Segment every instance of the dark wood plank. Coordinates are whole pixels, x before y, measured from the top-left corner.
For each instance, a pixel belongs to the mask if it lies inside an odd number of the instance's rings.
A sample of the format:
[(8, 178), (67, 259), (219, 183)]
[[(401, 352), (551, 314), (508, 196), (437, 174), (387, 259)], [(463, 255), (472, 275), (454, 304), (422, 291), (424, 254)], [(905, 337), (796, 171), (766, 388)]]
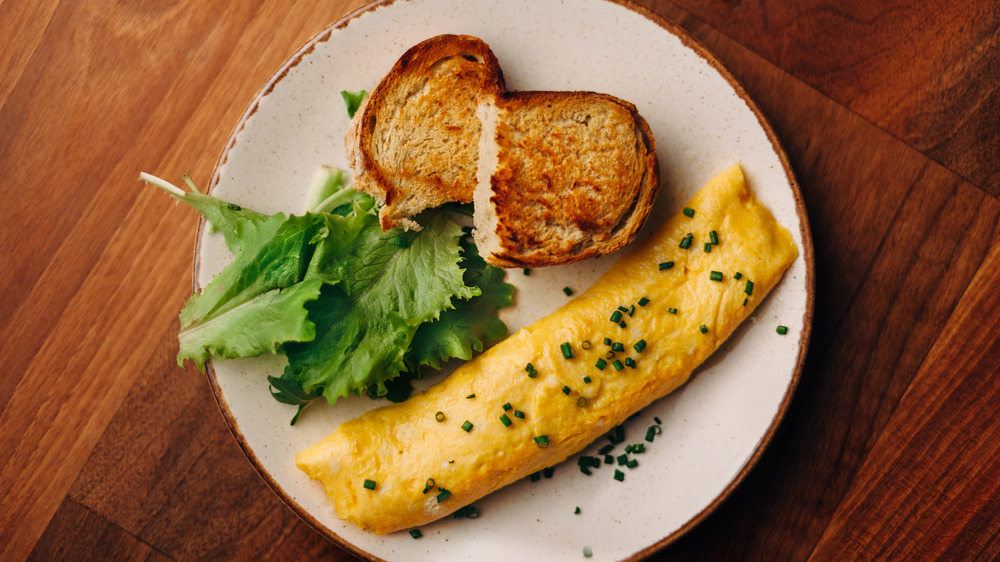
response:
[(1000, 341), (995, 337), (1000, 329), (1000, 291), (1000, 245), (995, 245), (930, 353), (846, 495), (816, 549), (815, 560), (840, 560), (847, 554), (868, 559), (907, 559), (994, 560), (1000, 557), (1000, 428), (996, 422), (1000, 415)]
[(719, 511), (661, 555), (667, 559), (805, 559), (811, 552), (862, 462), (885, 426), (956, 303), (997, 237), (1000, 202), (849, 111), (696, 20), (681, 14), (678, 20), (732, 68), (770, 119), (788, 150), (803, 189), (814, 232), (817, 261), (817, 302), (813, 343), (804, 376), (787, 419), (758, 467)]
[(920, 2), (893, 0), (881, 2), (826, 0), (809, 0), (798, 2), (767, 2), (763, 0), (675, 0), (677, 4), (735, 40), (940, 163), (996, 196), (1000, 195), (1000, 149), (996, 140), (1000, 134), (1000, 10), (995, 0), (939, 0)]
[(64, 560), (68, 561), (89, 560), (119, 560), (165, 562), (172, 559), (148, 545), (88, 508), (67, 497), (61, 505), (27, 560), (51, 562)]
[(154, 358), (143, 368), (127, 398), (69, 492), (70, 497), (107, 518), (170, 557), (183, 560), (222, 559), (349, 559), (345, 553), (322, 537), (298, 517), (267, 486), (248, 461), (225, 424), (205, 376), (193, 368), (182, 370), (177, 367), (175, 335), (180, 326), (176, 323), (163, 333)]

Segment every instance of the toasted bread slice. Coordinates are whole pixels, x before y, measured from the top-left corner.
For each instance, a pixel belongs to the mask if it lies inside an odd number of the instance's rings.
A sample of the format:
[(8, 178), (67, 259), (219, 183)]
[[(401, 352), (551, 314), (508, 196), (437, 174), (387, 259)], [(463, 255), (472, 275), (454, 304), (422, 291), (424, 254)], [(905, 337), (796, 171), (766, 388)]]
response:
[(480, 123), (476, 115), (477, 107), (484, 96), (491, 97), (504, 90), (503, 75), (496, 58), (486, 43), (476, 37), (456, 35), (441, 35), (422, 42), (408, 50), (369, 94), (357, 111), (345, 139), (348, 159), (352, 163), (356, 188), (373, 196), (381, 206), (380, 219), (383, 230), (398, 226), (408, 229), (420, 229), (419, 224), (411, 218), (422, 210), (450, 202), (471, 202), (476, 184), (476, 168)]
[(569, 263), (619, 250), (634, 239), (651, 210), (660, 185), (654, 138), (650, 129), (633, 104), (605, 94), (586, 92), (509, 92), (483, 101), (478, 112), (483, 128), (479, 149), (478, 184), (475, 195), (474, 237), (480, 254), (491, 264), (501, 267), (537, 267)]

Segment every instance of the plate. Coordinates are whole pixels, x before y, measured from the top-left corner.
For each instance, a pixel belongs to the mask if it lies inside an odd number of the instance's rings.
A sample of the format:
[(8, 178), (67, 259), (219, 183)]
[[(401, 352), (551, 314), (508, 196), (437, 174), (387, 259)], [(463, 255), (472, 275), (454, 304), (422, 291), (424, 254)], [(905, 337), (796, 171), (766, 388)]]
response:
[[(436, 34), (455, 33), (479, 36), (495, 50), (510, 90), (593, 90), (632, 101), (649, 123), (657, 141), (663, 186), (650, 226), (676, 211), (706, 181), (735, 162), (742, 164), (750, 186), (792, 234), (802, 254), (769, 297), (685, 387), (644, 409), (627, 427), (629, 441), (638, 441), (656, 417), (664, 429), (623, 483), (613, 480), (609, 469), (586, 477), (571, 460), (556, 467), (553, 477), (518, 482), (475, 503), (482, 515), (476, 519), (446, 519), (423, 527), (420, 540), (404, 532), (376, 537), (338, 519), (320, 485), (295, 468), (293, 454), (320, 439), (337, 425), (380, 403), (360, 397), (309, 407), (295, 427), (288, 424), (294, 409), (272, 400), (265, 377), (282, 373), (283, 356), (211, 362), (208, 370), (214, 393), (233, 433), (257, 470), (284, 501), (322, 534), (359, 556), (378, 559), (441, 560), (580, 559), (588, 546), (595, 560), (639, 558), (675, 539), (707, 515), (744, 477), (770, 438), (790, 400), (805, 355), (812, 311), (812, 251), (803, 203), (786, 158), (769, 126), (741, 87), (708, 51), (672, 23), (632, 4), (602, 0), (477, 0), (474, 7), (462, 0), (401, 0), (370, 5), (326, 29), (295, 54), (265, 85), (241, 119), (222, 154), (210, 187), (215, 195), (261, 212), (303, 213), (311, 180), (321, 164), (348, 168), (342, 142), (349, 122), (339, 91), (370, 90), (406, 49)], [(612, 256), (567, 266), (539, 269), (526, 276), (519, 270), (509, 270), (508, 281), (516, 285), (516, 305), (502, 314), (512, 332), (565, 303), (564, 286), (581, 292), (616, 259)], [(202, 225), (195, 263), (195, 286), (202, 287), (232, 259), (222, 240)], [(776, 335), (777, 324), (789, 326), (788, 336)]]

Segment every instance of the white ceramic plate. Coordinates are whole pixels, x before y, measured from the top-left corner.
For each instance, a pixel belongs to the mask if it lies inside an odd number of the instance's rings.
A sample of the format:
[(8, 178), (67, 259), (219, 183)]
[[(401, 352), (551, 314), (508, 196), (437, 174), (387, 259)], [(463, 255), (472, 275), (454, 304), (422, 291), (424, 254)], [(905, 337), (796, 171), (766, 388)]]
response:
[[(665, 429), (622, 483), (613, 480), (607, 467), (589, 477), (578, 471), (573, 457), (555, 470), (553, 478), (519, 482), (476, 503), (482, 515), (477, 519), (446, 519), (423, 528), (423, 537), (416, 541), (405, 532), (376, 537), (338, 519), (320, 486), (294, 467), (294, 453), (320, 439), (341, 422), (379, 404), (363, 397), (310, 407), (295, 427), (288, 425), (294, 409), (271, 399), (265, 376), (281, 374), (285, 360), (280, 356), (211, 363), (209, 373), (219, 403), (242, 448), (273, 489), (317, 530), (361, 557), (406, 560), (579, 560), (590, 546), (594, 561), (640, 557), (670, 542), (710, 512), (746, 474), (775, 429), (796, 384), (807, 345), (812, 308), (812, 253), (804, 208), (785, 157), (769, 127), (738, 84), (713, 56), (677, 27), (638, 7), (604, 0), (397, 0), (363, 9), (319, 34), (274, 75), (242, 118), (222, 156), (211, 186), (215, 195), (262, 212), (302, 213), (313, 174), (324, 164), (348, 168), (342, 142), (349, 121), (339, 91), (370, 90), (406, 49), (434, 35), (451, 32), (484, 38), (500, 60), (509, 90), (589, 90), (609, 93), (635, 103), (652, 128), (657, 142), (663, 187), (655, 212), (662, 217), (675, 212), (701, 185), (736, 161), (743, 166), (751, 187), (793, 235), (802, 255), (760, 308), (682, 389), (648, 407), (629, 426), (628, 441), (640, 441), (655, 415)], [(502, 314), (512, 332), (564, 303), (563, 286), (582, 291), (614, 260), (613, 256), (569, 266), (536, 270), (529, 277), (514, 269), (507, 277), (517, 288), (515, 306)], [(202, 229), (196, 260), (196, 286), (202, 287), (231, 260), (221, 238)], [(791, 329), (785, 337), (774, 333), (779, 323)]]

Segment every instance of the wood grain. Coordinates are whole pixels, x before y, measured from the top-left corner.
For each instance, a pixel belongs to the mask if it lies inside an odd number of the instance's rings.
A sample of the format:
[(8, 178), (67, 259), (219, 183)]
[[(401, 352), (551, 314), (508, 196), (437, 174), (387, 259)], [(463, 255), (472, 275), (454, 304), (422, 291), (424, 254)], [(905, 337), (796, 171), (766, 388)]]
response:
[(897, 0), (878, 2), (827, 0), (809, 0), (798, 2), (767, 2), (763, 0), (679, 0), (675, 3), (743, 45), (991, 194), (1000, 196), (1000, 146), (995, 142), (1000, 132), (1000, 8), (995, 0), (936, 0), (920, 2)]
[[(305, 41), (362, 2), (175, 0), (103, 3), (3, 0), (0, 9), (0, 175), (5, 197), (0, 209), (0, 355), (6, 372), (0, 379), (0, 559), (354, 559), (307, 526), (271, 492), (238, 448), (213, 401), (204, 374), (175, 365), (177, 314), (188, 291), (197, 216), (134, 180), (141, 169), (207, 184), (216, 158), (244, 109), (272, 72)], [(806, 369), (785, 421), (758, 464), (730, 497), (690, 533), (653, 555), (658, 560), (1000, 559), (1000, 436), (994, 422), (1000, 402), (1000, 206), (998, 13), (991, 2), (878, 3), (646, 0), (641, 4), (684, 27), (716, 53), (758, 102), (786, 148), (805, 195), (817, 258), (816, 316)]]

